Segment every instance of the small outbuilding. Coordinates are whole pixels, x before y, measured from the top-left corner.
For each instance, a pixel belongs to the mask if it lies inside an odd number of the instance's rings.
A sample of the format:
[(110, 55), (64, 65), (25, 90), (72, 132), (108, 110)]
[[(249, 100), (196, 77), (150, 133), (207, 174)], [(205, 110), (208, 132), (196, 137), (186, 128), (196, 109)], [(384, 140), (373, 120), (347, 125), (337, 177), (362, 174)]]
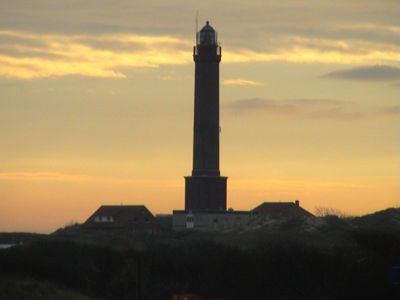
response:
[(98, 208), (88, 219), (83, 225), (83, 228), (88, 229), (97, 229), (101, 230), (112, 229), (125, 230), (133, 232), (153, 233), (157, 228), (157, 223), (152, 213), (143, 205), (103, 205)]

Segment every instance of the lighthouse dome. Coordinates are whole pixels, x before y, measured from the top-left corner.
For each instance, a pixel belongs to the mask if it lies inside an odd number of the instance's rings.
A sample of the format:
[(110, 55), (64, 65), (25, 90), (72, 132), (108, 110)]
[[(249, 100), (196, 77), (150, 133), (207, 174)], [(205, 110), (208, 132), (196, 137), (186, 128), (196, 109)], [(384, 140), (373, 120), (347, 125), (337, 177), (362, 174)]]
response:
[(209, 24), (209, 21), (207, 21), (205, 26), (201, 29), (199, 34), (200, 40), (199, 39), (200, 45), (217, 45), (217, 34), (213, 27)]

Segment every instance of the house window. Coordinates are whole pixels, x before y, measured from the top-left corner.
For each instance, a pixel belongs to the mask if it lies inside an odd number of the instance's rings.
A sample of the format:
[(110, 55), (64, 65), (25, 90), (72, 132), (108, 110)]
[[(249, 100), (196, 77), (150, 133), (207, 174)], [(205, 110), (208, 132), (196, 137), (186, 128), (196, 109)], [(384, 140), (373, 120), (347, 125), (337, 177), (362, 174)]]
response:
[(115, 221), (114, 220), (112, 216), (97, 216), (94, 218), (94, 222), (110, 223)]
[(186, 218), (186, 228), (189, 229), (193, 229), (195, 225), (194, 222), (194, 217), (191, 213), (190, 215), (187, 215)]

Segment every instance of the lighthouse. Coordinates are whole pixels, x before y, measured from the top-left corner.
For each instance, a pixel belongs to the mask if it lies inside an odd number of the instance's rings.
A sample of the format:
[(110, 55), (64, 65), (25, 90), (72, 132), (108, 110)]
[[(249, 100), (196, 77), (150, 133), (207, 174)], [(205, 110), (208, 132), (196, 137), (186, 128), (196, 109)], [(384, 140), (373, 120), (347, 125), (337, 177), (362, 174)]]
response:
[(195, 64), (194, 116), (193, 137), (193, 167), (191, 176), (185, 176), (185, 211), (226, 211), (227, 185), (227, 177), (220, 175), (219, 156), (220, 135), (219, 112), (219, 66), (221, 59), (221, 48), (218, 42), (217, 33), (207, 21), (205, 26), (196, 34), (196, 44), (193, 49), (193, 57)]

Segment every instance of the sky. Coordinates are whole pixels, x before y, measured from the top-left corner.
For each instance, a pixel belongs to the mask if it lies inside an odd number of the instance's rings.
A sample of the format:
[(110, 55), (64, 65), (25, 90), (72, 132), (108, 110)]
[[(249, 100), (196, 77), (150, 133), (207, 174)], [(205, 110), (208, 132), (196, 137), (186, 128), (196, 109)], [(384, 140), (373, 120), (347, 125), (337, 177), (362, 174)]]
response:
[(194, 67), (192, 52), (195, 36), (197, 10), (200, 27), (208, 20), (217, 31), (222, 50), (220, 70), (221, 134), (221, 174), (228, 177), (228, 206), (238, 210), (248, 210), (265, 201), (292, 201), (299, 199), (302, 207), (312, 212), (322, 207), (336, 209), (348, 215), (360, 215), (399, 205), (400, 177), (399, 135), (400, 115), (400, 0), (294, 0), (204, 1), (172, 0), (168, 1), (100, 0), (0, 0), (0, 231), (51, 232), (72, 222), (83, 222), (102, 204), (145, 204), (154, 214), (171, 212), (184, 206), (184, 176), (191, 174), (192, 153)]

